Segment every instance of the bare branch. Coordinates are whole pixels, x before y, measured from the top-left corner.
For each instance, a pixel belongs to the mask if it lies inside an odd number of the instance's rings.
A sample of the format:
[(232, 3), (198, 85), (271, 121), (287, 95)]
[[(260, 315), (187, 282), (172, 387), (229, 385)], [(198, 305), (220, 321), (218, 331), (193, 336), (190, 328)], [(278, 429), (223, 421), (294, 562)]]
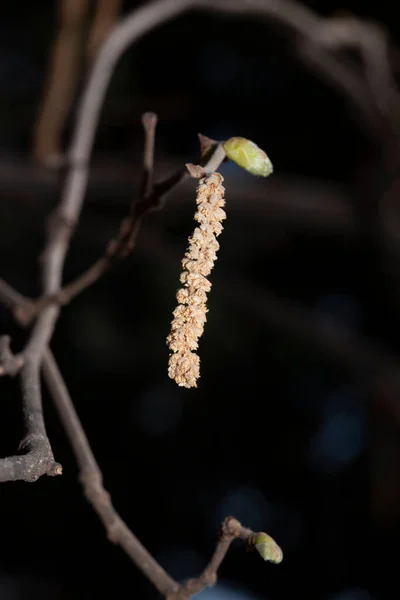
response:
[[(60, 309), (56, 303), (43, 308), (34, 326), (27, 344), (23, 352), (24, 363), (20, 373), (23, 396), (23, 413), (27, 432), (21, 446), (27, 453), (23, 456), (15, 456), (0, 460), (0, 481), (22, 479), (33, 481), (43, 474), (60, 474), (60, 466), (55, 463), (45, 429), (43, 414), (40, 380), (40, 371), (42, 359), (51, 338)], [(60, 290), (64, 262), (70, 239), (81, 211), (87, 179), (87, 168), (83, 175), (75, 163), (74, 168), (67, 175), (60, 203), (49, 223), (47, 243), (42, 257), (43, 296), (53, 296)], [(79, 123), (72, 142), (72, 149), (76, 147), (80, 132)], [(3, 290), (3, 296), (7, 291), (7, 285)], [(15, 298), (9, 298), (12, 303)]]
[(204, 588), (215, 585), (217, 581), (217, 573), (229, 549), (232, 542), (236, 539), (241, 539), (246, 541), (255, 533), (250, 529), (243, 527), (239, 521), (233, 517), (227, 517), (221, 525), (219, 538), (215, 550), (206, 567), (199, 577), (187, 580), (176, 595), (171, 596), (168, 600), (183, 600), (201, 592)]
[[(16, 357), (10, 358), (7, 338), (3, 338), (3, 360), (4, 355), (14, 362), (13, 366), (19, 368), (22, 397), (23, 417), (26, 433), (20, 445), (20, 449), (23, 454), (0, 459), (0, 482), (22, 480), (29, 482), (34, 482), (41, 476), (45, 474), (52, 476), (62, 474), (62, 466), (55, 462), (50, 443), (47, 437), (43, 415), (42, 402), (40, 386), (41, 344), (46, 343), (51, 331), (51, 323), (48, 316), (44, 313), (41, 317), (41, 325), (22, 353)], [(25, 302), (25, 298), (4, 282), (0, 281), (0, 299), (7, 307), (14, 308), (18, 301)]]
[[(254, 532), (244, 527), (233, 517), (227, 517), (221, 527), (220, 536), (215, 550), (206, 568), (198, 578), (189, 579), (181, 586), (165, 571), (149, 553), (121, 518), (113, 506), (109, 493), (105, 490), (101, 471), (94, 456), (64, 381), (50, 349), (45, 349), (42, 364), (44, 377), (77, 460), (80, 472), (80, 479), (86, 497), (101, 520), (106, 530), (108, 539), (121, 547), (158, 591), (168, 600), (186, 600), (206, 587), (216, 584), (217, 572), (234, 538), (239, 538), (248, 542)], [(43, 474), (55, 475), (61, 473), (61, 466), (48, 460), (52, 455), (46, 434), (40, 436), (40, 431), (44, 431), (43, 415), (40, 406), (34, 415), (34, 425), (31, 436), (27, 436), (23, 443), (30, 450), (17, 465), (14, 459), (3, 459), (0, 471), (0, 481), (19, 479), (33, 481)], [(6, 283), (0, 280), (0, 299), (10, 308), (18, 298), (25, 300), (22, 296)], [(40, 396), (40, 391), (36, 394), (23, 389), (24, 395), (29, 403), (27, 414), (32, 421), (31, 401)], [(21, 381), (35, 385), (36, 368)], [(47, 466), (47, 471), (37, 470), (43, 465)], [(3, 345), (8, 346), (9, 340), (5, 338)]]
[(63, 379), (51, 352), (47, 350), (43, 364), (44, 376), (52, 396), (65, 430), (74, 452), (80, 469), (80, 479), (87, 499), (103, 523), (107, 532), (108, 539), (114, 543), (120, 545), (141, 571), (164, 597), (168, 597), (179, 590), (179, 584), (172, 579), (148, 552), (119, 516), (112, 504), (110, 496), (103, 486), (101, 472), (92, 451)]
[[(46, 431), (43, 414), (40, 377), (41, 364), (43, 355), (50, 341), (59, 312), (57, 304), (45, 308), (39, 316), (26, 346), (22, 353), (23, 363), (20, 373), (23, 407), (23, 415), (26, 433), (21, 445), (24, 455), (17, 455), (0, 460), (0, 481), (5, 481), (21, 479), (27, 481), (36, 481), (42, 474), (57, 475), (62, 473), (61, 466), (55, 462)], [(59, 218), (53, 220), (49, 232), (49, 237), (43, 258), (43, 268), (44, 292), (49, 293), (55, 293), (59, 288), (61, 281), (63, 263), (72, 229), (69, 221), (62, 217), (66, 214), (74, 215), (71, 205), (61, 204)]]
[[(73, 167), (69, 179), (70, 192), (80, 196), (84, 194), (88, 175), (87, 169), (97, 125), (106, 90), (115, 65), (124, 51), (151, 30), (189, 10), (197, 9), (236, 14), (255, 14), (282, 24), (292, 33), (300, 36), (300, 41), (307, 41), (319, 48), (312, 58), (313, 66), (324, 72), (334, 85), (340, 87), (345, 95), (360, 109), (368, 121), (376, 115), (376, 108), (365, 92), (366, 83), (361, 76), (348, 66), (344, 65), (342, 72), (349, 76), (343, 80), (336, 70), (332, 75), (332, 66), (343, 64), (340, 60), (336, 59), (321, 46), (316, 46), (317, 33), (326, 21), (304, 6), (287, 0), (253, 0), (249, 3), (238, 0), (156, 0), (142, 6), (123, 19), (113, 30), (100, 51), (91, 73), (79, 107), (76, 130), (69, 157)], [(330, 61), (325, 64), (326, 57)]]
[[(90, 76), (78, 109), (76, 127), (69, 155), (71, 167), (65, 183), (63, 204), (81, 206), (88, 181), (88, 165), (101, 108), (109, 81), (116, 63), (125, 50), (147, 32), (188, 10), (198, 9), (237, 14), (257, 14), (281, 23), (292, 33), (300, 36), (298, 47), (303, 57), (312, 62), (332, 83), (340, 88), (364, 114), (368, 121), (376, 119), (379, 109), (365, 92), (366, 82), (347, 65), (323, 50), (327, 40), (320, 33), (322, 27), (327, 27), (327, 20), (317, 15), (304, 6), (288, 0), (254, 0), (245, 3), (238, 0), (155, 0), (136, 10), (115, 27), (101, 49)], [(63, 304), (100, 277), (109, 267), (111, 258), (121, 253), (121, 240), (128, 240), (121, 255), (126, 255), (134, 245), (143, 213), (139, 202), (135, 222), (131, 217), (124, 222), (117, 241), (113, 240), (104, 256), (79, 278), (57, 296), (52, 292), (40, 301), (38, 310), (56, 301)], [(348, 44), (348, 35), (343, 36), (343, 24), (350, 20), (350, 25), (356, 25), (356, 39), (366, 61), (371, 60), (370, 38), (375, 48), (377, 40), (381, 43), (387, 39), (377, 27), (366, 26), (360, 21), (351, 18), (339, 22), (338, 28), (331, 27), (337, 34), (339, 41), (336, 46), (344, 42)], [(391, 79), (387, 76), (378, 80), (385, 89), (391, 84)], [(381, 61), (386, 59), (386, 42), (379, 54)], [(147, 159), (152, 154), (151, 136), (147, 138), (149, 145)], [(155, 187), (153, 191), (160, 199), (163, 189)], [(180, 172), (173, 181), (179, 182), (183, 176)], [(375, 77), (379, 69), (374, 62), (373, 71)], [(332, 47), (334, 37), (331, 32), (329, 40)], [(318, 53), (314, 48), (319, 44)], [(375, 85), (369, 77), (371, 85)]]
[[(276, 21), (284, 25), (290, 32), (300, 36), (300, 41), (307, 41), (311, 44), (316, 44), (317, 33), (327, 21), (304, 6), (288, 0), (253, 0), (247, 3), (240, 0), (154, 0), (137, 9), (115, 26), (107, 40), (102, 47), (94, 64), (78, 108), (76, 126), (68, 157), (71, 165), (71, 169), (66, 179), (64, 196), (67, 203), (81, 205), (86, 188), (88, 176), (88, 164), (103, 101), (115, 65), (126, 49), (151, 30), (189, 10), (197, 9), (236, 14), (250, 14), (260, 15), (269, 20)], [(376, 108), (365, 92), (366, 84), (360, 75), (325, 51), (323, 46), (319, 46), (313, 57), (309, 57), (313, 64), (328, 77), (335, 86), (341, 87), (343, 92), (362, 112), (368, 121), (376, 115)], [(341, 72), (335, 71), (334, 65), (343, 67)], [(326, 57), (330, 61), (325, 64)], [(341, 78), (345, 73), (347, 78)]]
[[(119, 231), (116, 237), (109, 241), (104, 254), (81, 275), (54, 294), (45, 295), (36, 300), (24, 300), (15, 308), (14, 313), (18, 321), (22, 324), (28, 325), (43, 309), (53, 304), (57, 304), (62, 306), (67, 304), (80, 293), (101, 278), (112, 266), (117, 259), (125, 258), (132, 252), (135, 247), (137, 239), (144, 217), (154, 211), (162, 209), (168, 194), (174, 190), (188, 175), (187, 169), (181, 169), (164, 180), (154, 185), (151, 184), (153, 167), (152, 148), (154, 142), (147, 141), (149, 147), (145, 148), (145, 174), (147, 170), (150, 179), (145, 175), (146, 184), (141, 189), (148, 191), (147, 195), (142, 194), (140, 198), (132, 203), (130, 215), (122, 221)], [(210, 149), (210, 156), (205, 158), (203, 167), (199, 166), (195, 167), (201, 173), (210, 173), (216, 170), (227, 156), (221, 144), (216, 143), (214, 147)], [(152, 130), (147, 136), (153, 136), (154, 132)], [(155, 121), (149, 128), (155, 127)], [(145, 127), (149, 127), (148, 122)]]
[(157, 115), (152, 112), (147, 112), (142, 115), (142, 123), (145, 135), (143, 163), (143, 179), (140, 193), (141, 197), (145, 197), (149, 196), (153, 188), (154, 153), (155, 139), (157, 120)]
[[(45, 474), (53, 476), (62, 474), (62, 466), (55, 462), (49, 441), (46, 433), (41, 403), (40, 385), (38, 361), (38, 355), (30, 350), (22, 355), (13, 355), (9, 347), (10, 339), (6, 336), (2, 336), (0, 346), (0, 357), (1, 361), (0, 374), (14, 375), (19, 371), (22, 393), (23, 418), (26, 431), (25, 436), (20, 445), (20, 449), (24, 454), (0, 459), (0, 482), (22, 480), (29, 482), (34, 482), (41, 476)], [(11, 295), (19, 296), (13, 290)], [(4, 285), (0, 286), (4, 289)]]
[(214, 585), (217, 579), (217, 571), (225, 557), (232, 541), (237, 537), (247, 542), (254, 532), (244, 527), (233, 517), (227, 517), (222, 525), (218, 542), (215, 550), (206, 568), (198, 578), (188, 580), (181, 586), (173, 579), (167, 573), (148, 552), (138, 539), (131, 531), (115, 510), (108, 493), (103, 486), (102, 474), (94, 456), (64, 381), (53, 356), (49, 349), (45, 355), (43, 366), (44, 376), (50, 392), (75, 455), (80, 469), (80, 480), (83, 486), (85, 495), (102, 522), (106, 530), (108, 539), (122, 548), (146, 577), (163, 596), (169, 600), (186, 600), (206, 587)]
[(13, 309), (17, 306), (24, 303), (26, 299), (24, 296), (15, 290), (8, 284), (3, 280), (0, 279), (0, 302), (9, 309)]
[(110, 31), (118, 19), (121, 6), (122, 0), (96, 0), (96, 7), (92, 25), (90, 30), (89, 37), (87, 44), (87, 54), (89, 62), (92, 62), (95, 58), (100, 48), (109, 34)]
[(314, 32), (314, 40), (317, 44), (333, 50), (340, 50), (348, 48), (354, 48), (359, 51), (364, 64), (365, 73), (369, 88), (378, 109), (386, 116), (390, 111), (395, 94), (396, 86), (390, 65), (387, 37), (382, 27), (374, 23), (360, 20), (351, 16), (326, 19), (322, 26)]
[(10, 341), (11, 341), (9, 336), (2, 336), (0, 339), (0, 376), (5, 375), (15, 376), (20, 370), (24, 361), (22, 355), (14, 355), (11, 350), (10, 345)]
[(34, 127), (33, 154), (40, 163), (50, 168), (57, 168), (63, 163), (63, 154), (60, 145), (61, 136), (75, 93), (79, 79), (85, 21), (89, 6), (88, 0), (59, 0), (59, 30), (54, 41), (41, 104), (37, 120)]
[(146, 577), (163, 596), (169, 600), (186, 600), (206, 587), (215, 585), (217, 578), (217, 572), (226, 555), (233, 540), (238, 538), (248, 542), (254, 532), (244, 527), (233, 517), (227, 517), (221, 527), (219, 538), (216, 548), (206, 568), (199, 577), (187, 580), (182, 586), (172, 579), (150, 554), (128, 527), (116, 511), (111, 501), (109, 493), (104, 489), (102, 474), (94, 456), (64, 381), (53, 356), (48, 349), (43, 362), (44, 376), (50, 392), (75, 455), (80, 469), (80, 480), (83, 486), (85, 495), (102, 522), (106, 530), (108, 539), (122, 548)]
[[(117, 25), (101, 49), (79, 105), (77, 123), (69, 154), (71, 168), (67, 175), (60, 204), (49, 227), (47, 246), (42, 258), (44, 304), (25, 348), (19, 358), (12, 355), (7, 339), (2, 341), (3, 370), (16, 371), (15, 361), (20, 360), (20, 377), (23, 400), (23, 411), (26, 434), (21, 446), (25, 454), (0, 460), (0, 481), (23, 479), (32, 482), (43, 474), (57, 475), (62, 469), (54, 460), (44, 423), (40, 383), (40, 370), (44, 359), (45, 376), (78, 459), (86, 496), (100, 516), (112, 541), (119, 543), (158, 590), (170, 600), (183, 600), (216, 581), (216, 573), (234, 537), (245, 538), (253, 534), (233, 519), (226, 521), (220, 540), (208, 566), (200, 577), (180, 586), (158, 565), (118, 516), (102, 483), (102, 477), (73, 407), (64, 383), (48, 348), (60, 308), (54, 299), (65, 302), (68, 297), (68, 286), (61, 292), (63, 266), (70, 239), (80, 213), (88, 179), (88, 166), (95, 133), (106, 90), (116, 62), (125, 50), (147, 32), (188, 10), (197, 9), (236, 14), (256, 14), (284, 25), (296, 38), (302, 57), (309, 61), (348, 97), (360, 110), (368, 122), (372, 118), (374, 133), (378, 138), (382, 136), (381, 116), (387, 117), (393, 95), (391, 75), (386, 63), (386, 37), (376, 29), (367, 29), (359, 20), (355, 29), (357, 47), (365, 63), (366, 76), (356, 68), (334, 57), (326, 48), (348, 46), (349, 37), (344, 26), (322, 30), (327, 21), (303, 6), (287, 0), (155, 0), (139, 8)], [(117, 237), (108, 247), (106, 254), (76, 282), (69, 286), (70, 297), (98, 278), (109, 266), (111, 259), (124, 256), (133, 248), (144, 214), (161, 206), (165, 193), (185, 177), (185, 173), (174, 174), (163, 186), (152, 186), (154, 131), (147, 134), (145, 165), (147, 176), (144, 195), (133, 207), (130, 216), (125, 220)], [(347, 351), (348, 341), (330, 333), (331, 351), (336, 353), (339, 346), (345, 361), (365, 366), (375, 361), (375, 355), (356, 344), (350, 347), (355, 356)], [(11, 307), (24, 301), (5, 284), (0, 289), (0, 295)], [(301, 331), (304, 325), (295, 320), (284, 325)], [(371, 39), (375, 47), (380, 43), (381, 52), (373, 55)], [(319, 341), (320, 330), (310, 332)], [(279, 310), (271, 303), (279, 318)], [(386, 374), (386, 367), (382, 365), (382, 373)], [(25, 301), (25, 308), (31, 305)]]

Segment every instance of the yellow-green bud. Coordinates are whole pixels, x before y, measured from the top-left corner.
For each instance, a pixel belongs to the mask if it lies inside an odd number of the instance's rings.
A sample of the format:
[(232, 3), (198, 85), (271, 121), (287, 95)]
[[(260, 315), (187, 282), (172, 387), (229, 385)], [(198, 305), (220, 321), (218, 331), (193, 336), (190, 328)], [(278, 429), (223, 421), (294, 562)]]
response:
[(263, 559), (271, 562), (277, 564), (281, 562), (283, 558), (283, 553), (281, 549), (274, 539), (264, 532), (259, 532), (261, 533), (256, 533), (251, 536), (250, 544), (255, 548)]
[(273, 167), (271, 162), (266, 153), (253, 142), (243, 137), (233, 137), (222, 144), (228, 158), (255, 176), (259, 176), (268, 177), (273, 171)]

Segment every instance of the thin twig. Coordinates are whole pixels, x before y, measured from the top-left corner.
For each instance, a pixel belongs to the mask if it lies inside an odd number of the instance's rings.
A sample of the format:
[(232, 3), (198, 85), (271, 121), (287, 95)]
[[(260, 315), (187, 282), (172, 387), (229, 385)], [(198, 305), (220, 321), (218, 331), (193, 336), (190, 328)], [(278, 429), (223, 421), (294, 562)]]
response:
[(64, 381), (51, 351), (47, 349), (43, 362), (44, 377), (77, 460), (80, 472), (80, 479), (85, 495), (102, 522), (106, 530), (108, 539), (121, 547), (158, 591), (169, 600), (186, 600), (206, 587), (215, 585), (217, 578), (217, 572), (233, 540), (239, 538), (246, 541), (253, 535), (253, 531), (244, 527), (233, 517), (227, 517), (222, 525), (216, 548), (207, 566), (199, 577), (187, 580), (182, 586), (172, 578), (168, 574), (150, 554), (117, 513), (113, 505), (109, 494), (104, 487), (102, 474), (94, 456)]
[[(327, 23), (325, 19), (304, 6), (288, 0), (254, 0), (247, 2), (239, 0), (154, 0), (135, 10), (121, 21), (113, 30), (99, 52), (87, 84), (78, 112), (76, 134), (68, 158), (76, 169), (71, 171), (74, 193), (84, 195), (87, 178), (87, 167), (103, 100), (114, 66), (126, 49), (137, 41), (149, 31), (187, 11), (197, 9), (226, 13), (238, 14), (261, 15), (266, 19), (279, 22), (287, 28), (290, 33), (300, 36), (300, 40), (308, 41), (315, 46), (315, 55), (312, 59), (313, 66), (324, 72), (327, 77), (331, 77), (333, 63), (340, 65), (341, 61), (337, 59), (317, 41), (320, 28)], [(353, 69), (345, 65), (347, 77), (342, 80), (335, 72), (331, 80), (362, 112), (368, 123), (376, 114), (376, 106), (364, 91), (369, 84)], [(330, 58), (328, 64), (324, 62), (326, 57)], [(369, 35), (373, 35), (375, 31), (369, 30)], [(363, 22), (359, 22), (360, 29)]]
[[(24, 453), (0, 459), (0, 482), (22, 480), (28, 482), (34, 482), (41, 476), (45, 474), (52, 476), (61, 474), (62, 470), (61, 465), (55, 462), (50, 443), (47, 436), (43, 415), (40, 381), (40, 372), (42, 344), (46, 345), (51, 333), (52, 323), (50, 319), (58, 307), (49, 307), (51, 312), (42, 314), (38, 322), (40, 326), (30, 340), (24, 351), (15, 358), (18, 364), (14, 363), (14, 367), (19, 367), (19, 374), (22, 396), (23, 419), (26, 432), (19, 448)], [(25, 301), (24, 297), (4, 282), (0, 282), (0, 300), (7, 306), (11, 308), (15, 307), (16, 303)]]
[(322, 26), (313, 33), (315, 42), (326, 48), (337, 50), (348, 48), (354, 48), (360, 52), (369, 88), (377, 107), (385, 117), (393, 106), (392, 102), (395, 98), (396, 83), (391, 69), (388, 49), (387, 36), (382, 27), (372, 22), (362, 21), (352, 16), (327, 18)]
[[(217, 581), (217, 573), (229, 549), (232, 542), (236, 539), (241, 539), (246, 541), (255, 533), (250, 529), (243, 527), (239, 521), (235, 518), (230, 516), (225, 519), (221, 526), (219, 538), (215, 550), (206, 567), (199, 577), (187, 580), (183, 585), (179, 596), (176, 600), (190, 597), (202, 591), (205, 587), (214, 586)], [(186, 592), (187, 596), (184, 595)]]
[(221, 527), (219, 538), (214, 552), (208, 564), (199, 577), (187, 580), (182, 586), (172, 578), (168, 574), (150, 554), (121, 518), (113, 506), (110, 496), (104, 487), (102, 474), (94, 456), (64, 381), (51, 351), (47, 350), (43, 363), (44, 377), (77, 460), (80, 472), (80, 479), (85, 495), (102, 522), (106, 530), (108, 539), (121, 547), (158, 591), (168, 600), (187, 600), (207, 587), (215, 585), (217, 578), (217, 572), (226, 555), (233, 540), (237, 538), (248, 541), (254, 532), (250, 529), (244, 527), (233, 517), (227, 517)]
[(152, 112), (147, 112), (142, 115), (142, 123), (145, 135), (143, 158), (143, 179), (140, 193), (141, 197), (148, 197), (153, 189), (154, 154), (156, 128), (157, 122), (157, 115)]
[[(374, 89), (370, 99), (365, 92), (368, 82), (347, 65), (324, 50), (325, 40), (320, 36), (321, 27), (326, 27), (327, 21), (302, 5), (286, 0), (254, 0), (247, 2), (236, 0), (154, 0), (134, 11), (115, 27), (101, 49), (91, 73), (77, 112), (77, 122), (69, 156), (71, 167), (65, 183), (65, 199), (66, 203), (82, 205), (88, 178), (88, 165), (98, 121), (106, 90), (116, 63), (125, 50), (150, 30), (188, 10), (197, 9), (237, 14), (256, 14), (284, 25), (290, 32), (300, 36), (297, 47), (303, 50), (301, 55), (308, 60), (348, 97), (363, 113), (368, 123), (380, 120), (380, 108), (374, 102), (375, 84), (369, 80)], [(120, 250), (120, 243), (110, 245), (106, 254), (77, 280), (73, 282), (57, 298), (53, 292), (40, 300), (36, 312), (54, 301), (64, 304), (86, 287), (98, 279), (109, 267), (110, 257)], [(377, 27), (373, 28), (351, 18), (350, 22), (356, 25), (357, 41), (366, 62), (371, 55), (364, 50), (372, 45), (368, 40), (373, 37), (373, 43), (385, 41), (385, 46), (380, 53), (381, 60), (386, 60), (386, 39)], [(129, 250), (129, 245), (134, 245), (141, 220), (139, 217), (133, 226), (128, 220), (123, 225), (124, 230), (120, 237), (125, 238), (130, 225), (132, 230), (128, 243), (123, 250)], [(336, 46), (340, 46), (340, 38), (343, 27), (343, 20), (337, 28), (339, 41)], [(392, 82), (387, 76), (383, 83), (388, 87)], [(333, 45), (332, 27), (328, 42)], [(374, 63), (373, 74), (379, 70)], [(306, 49), (315, 47), (312, 53)], [(343, 41), (348, 44), (347, 38)]]
[(11, 340), (9, 336), (2, 336), (0, 339), (0, 376), (5, 375), (15, 376), (20, 370), (23, 364), (24, 360), (21, 355), (14, 355), (11, 350), (10, 345)]
[(43, 369), (46, 382), (77, 460), (80, 471), (80, 479), (86, 497), (101, 520), (106, 530), (108, 539), (122, 548), (146, 577), (163, 596), (169, 600), (186, 600), (206, 587), (215, 585), (217, 578), (217, 572), (233, 540), (237, 538), (248, 541), (254, 532), (250, 529), (244, 527), (233, 517), (227, 517), (221, 527), (219, 538), (214, 552), (208, 564), (199, 577), (187, 580), (182, 586), (172, 578), (167, 573), (149, 553), (117, 513), (111, 501), (109, 493), (104, 488), (102, 474), (94, 456), (64, 381), (53, 356), (48, 349), (43, 362)]
[[(187, 580), (182, 586), (172, 578), (168, 574), (149, 553), (121, 518), (113, 506), (110, 496), (103, 485), (103, 477), (78, 416), (67, 388), (51, 350), (47, 348), (44, 352), (42, 364), (44, 377), (58, 412), (67, 436), (76, 458), (80, 472), (80, 479), (86, 497), (101, 520), (106, 530), (108, 539), (121, 547), (158, 591), (168, 600), (187, 600), (204, 588), (216, 584), (217, 572), (233, 540), (239, 538), (247, 541), (254, 532), (244, 527), (233, 517), (227, 517), (222, 525), (216, 548), (208, 564), (199, 577)], [(7, 306), (12, 308), (16, 300), (25, 298), (0, 279), (0, 300)], [(22, 457), (21, 469), (26, 473), (28, 455)], [(58, 474), (62, 471), (60, 465), (54, 465), (55, 472), (50, 474)], [(38, 417), (42, 419), (42, 413), (38, 410)], [(33, 469), (32, 480), (36, 473)], [(38, 440), (32, 440), (31, 444)]]
[[(15, 308), (14, 313), (18, 321), (23, 325), (27, 325), (46, 307), (55, 303), (63, 306), (69, 303), (79, 294), (97, 281), (110, 269), (117, 259), (125, 258), (132, 252), (135, 247), (137, 239), (144, 217), (155, 211), (162, 209), (168, 196), (188, 175), (187, 169), (181, 169), (164, 180), (152, 186), (147, 195), (142, 194), (140, 198), (132, 203), (130, 215), (122, 221), (119, 231), (116, 237), (109, 241), (104, 254), (92, 265), (74, 280), (53, 294), (45, 295), (35, 301), (26, 299)], [(211, 155), (205, 162), (203, 167), (196, 167), (203, 172), (209, 174), (216, 170), (225, 159), (226, 155), (222, 145), (210, 139), (214, 145), (210, 151)], [(145, 142), (144, 163), (144, 178), (146, 183), (142, 186), (142, 190), (148, 190), (152, 177), (152, 168), (151, 147), (155, 145), (147, 139), (147, 148)], [(147, 136), (153, 136), (154, 132), (150, 131)]]
[(116, 544), (120, 545), (136, 565), (162, 595), (166, 598), (179, 590), (179, 584), (173, 580), (149, 553), (120, 517), (113, 506), (110, 496), (103, 486), (102, 479), (102, 474), (94, 456), (66, 386), (51, 351), (47, 350), (43, 363), (44, 376), (47, 384), (78, 463), (80, 471), (80, 479), (87, 499), (103, 523), (109, 540)]
[(87, 51), (86, 51), (89, 62), (92, 62), (95, 58), (100, 48), (109, 34), (110, 31), (117, 21), (118, 19), (121, 8), (122, 0), (97, 0), (96, 2), (95, 11), (87, 43)]
[[(71, 165), (65, 184), (65, 196), (73, 196), (67, 203), (81, 205), (86, 188), (88, 177), (88, 165), (102, 105), (107, 88), (116, 63), (127, 48), (136, 42), (149, 31), (187, 11), (194, 9), (200, 9), (224, 13), (261, 15), (266, 19), (279, 22), (303, 41), (308, 41), (318, 49), (312, 58), (312, 63), (329, 78), (332, 71), (332, 64), (342, 64), (316, 42), (318, 31), (327, 21), (304, 6), (288, 0), (253, 0), (247, 3), (240, 0), (154, 0), (135, 10), (115, 26), (107, 40), (103, 45), (94, 64), (77, 111), (77, 119), (75, 131), (68, 158)], [(369, 122), (377, 113), (377, 108), (365, 92), (367, 84), (354, 70), (347, 69), (345, 73), (350, 77), (342, 80), (336, 71), (332, 76), (332, 83), (341, 88), (343, 92), (360, 110)], [(324, 59), (329, 57), (329, 63), (325, 66)], [(374, 31), (369, 30), (371, 36)]]
[(0, 278), (0, 302), (9, 309), (13, 309), (19, 305), (26, 302), (26, 298), (21, 294), (13, 288), (6, 282)]
[(85, 32), (85, 23), (90, 3), (86, 0), (58, 0), (59, 28), (53, 43), (40, 109), (34, 128), (33, 153), (36, 159), (46, 167), (57, 168), (63, 163), (63, 155), (61, 145), (61, 138), (66, 120), (68, 116), (79, 80), (82, 58), (82, 49)]

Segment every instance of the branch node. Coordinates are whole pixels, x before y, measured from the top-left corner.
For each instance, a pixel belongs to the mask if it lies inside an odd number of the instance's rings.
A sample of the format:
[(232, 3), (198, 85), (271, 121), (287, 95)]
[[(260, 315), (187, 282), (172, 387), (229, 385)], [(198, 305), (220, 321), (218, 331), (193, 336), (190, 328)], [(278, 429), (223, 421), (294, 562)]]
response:
[(16, 320), (21, 327), (25, 327), (29, 326), (37, 315), (37, 303), (30, 300), (26, 300), (20, 304), (16, 305), (13, 309), (13, 315)]
[(0, 338), (0, 376), (8, 375), (14, 377), (20, 370), (24, 362), (24, 359), (22, 355), (14, 355), (11, 350), (10, 345), (11, 342), (10, 337), (5, 335)]
[(185, 165), (187, 170), (192, 178), (199, 179), (203, 177), (205, 177), (206, 173), (205, 169), (201, 166), (199, 165), (195, 165), (191, 163), (186, 163)]

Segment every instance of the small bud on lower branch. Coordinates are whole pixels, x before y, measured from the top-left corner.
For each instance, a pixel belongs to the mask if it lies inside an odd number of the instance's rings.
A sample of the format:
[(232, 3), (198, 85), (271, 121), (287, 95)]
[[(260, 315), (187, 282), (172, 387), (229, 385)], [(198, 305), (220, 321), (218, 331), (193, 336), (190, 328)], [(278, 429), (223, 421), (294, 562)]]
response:
[(255, 549), (259, 554), (265, 561), (269, 561), (275, 564), (279, 564), (283, 558), (283, 553), (281, 549), (272, 537), (267, 534), (263, 532), (253, 533), (247, 540), (247, 545), (250, 550)]

